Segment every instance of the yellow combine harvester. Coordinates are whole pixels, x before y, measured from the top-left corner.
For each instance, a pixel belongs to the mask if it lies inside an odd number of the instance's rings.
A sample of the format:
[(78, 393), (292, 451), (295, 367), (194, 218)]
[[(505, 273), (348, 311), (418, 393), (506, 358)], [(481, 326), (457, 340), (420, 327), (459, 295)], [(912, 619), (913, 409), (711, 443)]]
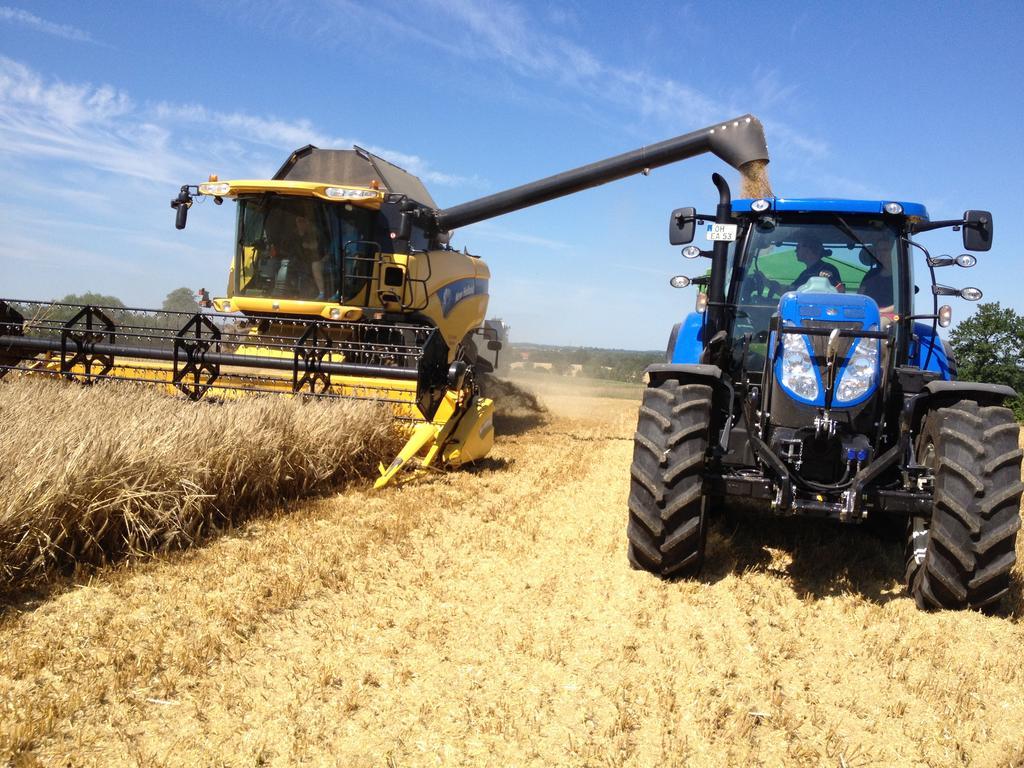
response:
[(195, 197), (237, 201), (236, 245), (225, 297), (213, 300), (214, 310), (195, 314), (0, 299), (0, 375), (12, 369), (84, 380), (119, 379), (155, 383), (197, 399), (206, 395), (234, 398), (250, 391), (367, 399), (392, 403), (399, 418), (408, 424), (409, 441), (389, 467), (382, 467), (377, 486), (386, 484), (411, 460), (420, 456), (419, 466), (456, 466), (486, 456), (493, 443), (492, 403), (479, 392), (479, 376), (493, 367), (480, 345), (493, 352), (501, 347), (494, 331), (485, 327), (490, 272), (483, 260), (448, 246), (451, 230), (711, 150), (737, 168), (761, 166), (768, 158), (760, 123), (749, 115), (448, 209), (439, 210), (419, 178), (362, 149), (324, 150), (308, 146), (294, 152), (271, 180), (218, 180), (183, 187), (174, 201), (177, 229), (183, 229)]

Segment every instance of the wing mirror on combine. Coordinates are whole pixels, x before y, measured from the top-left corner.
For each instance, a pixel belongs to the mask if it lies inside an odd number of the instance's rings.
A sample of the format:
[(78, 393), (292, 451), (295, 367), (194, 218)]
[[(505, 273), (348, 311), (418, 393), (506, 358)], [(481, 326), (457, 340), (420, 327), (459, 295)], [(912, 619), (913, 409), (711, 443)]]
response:
[(188, 210), (191, 206), (193, 201), (189, 189), (188, 185), (183, 185), (180, 190), (179, 195), (170, 202), (171, 207), (176, 210), (175, 226), (180, 231), (186, 227)]
[(408, 241), (411, 238), (412, 224), (411, 214), (407, 211), (402, 211), (400, 215), (398, 231), (394, 235), (395, 239)]
[(928, 257), (927, 260), (929, 267), (942, 267), (954, 265), (964, 268), (969, 268), (975, 266), (977, 262), (976, 257), (967, 253), (954, 257), (946, 255), (935, 257)]
[(964, 218), (962, 228), (963, 246), (966, 250), (977, 251), (987, 251), (991, 248), (993, 233), (993, 223), (991, 213), (987, 211), (975, 210), (969, 210), (964, 212)]
[(694, 238), (697, 215), (695, 207), (675, 209), (670, 216), (669, 239), (670, 245), (684, 245), (692, 242)]

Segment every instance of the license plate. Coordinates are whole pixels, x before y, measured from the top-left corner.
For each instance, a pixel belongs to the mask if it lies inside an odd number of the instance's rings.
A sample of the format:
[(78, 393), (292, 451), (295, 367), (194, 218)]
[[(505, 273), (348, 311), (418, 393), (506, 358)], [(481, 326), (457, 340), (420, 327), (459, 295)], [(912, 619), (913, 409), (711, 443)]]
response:
[(738, 227), (736, 224), (729, 224), (707, 223), (706, 239), (709, 241), (726, 241), (731, 242), (736, 240)]

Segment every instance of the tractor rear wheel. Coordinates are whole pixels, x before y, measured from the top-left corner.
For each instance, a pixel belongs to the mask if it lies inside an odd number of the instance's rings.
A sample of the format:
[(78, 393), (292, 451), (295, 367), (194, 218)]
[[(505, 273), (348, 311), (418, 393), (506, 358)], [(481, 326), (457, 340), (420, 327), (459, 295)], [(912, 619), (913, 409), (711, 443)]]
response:
[(665, 578), (697, 575), (703, 563), (706, 535), (707, 500), (703, 492), (703, 479), (713, 392), (709, 386), (667, 380), (645, 390), (635, 435), (629, 500), (628, 557), (633, 567), (651, 572)]
[(1016, 560), (1015, 541), (1020, 524), (1021, 476), (1021, 451), (1018, 446), (1019, 428), (1011, 411), (1002, 407), (985, 407), (968, 400), (927, 413), (918, 446), (918, 461), (934, 470), (934, 498), (931, 520), (911, 519), (907, 542), (907, 585), (920, 609), (977, 609), (994, 605), (1009, 589), (1011, 570)]

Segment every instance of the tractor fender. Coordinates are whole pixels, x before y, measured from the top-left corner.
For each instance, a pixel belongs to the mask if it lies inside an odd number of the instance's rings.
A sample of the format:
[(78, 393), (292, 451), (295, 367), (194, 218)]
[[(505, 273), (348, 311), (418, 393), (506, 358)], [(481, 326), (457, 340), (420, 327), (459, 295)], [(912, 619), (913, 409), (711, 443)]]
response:
[(1006, 399), (1016, 397), (1017, 393), (1013, 388), (1006, 385), (964, 381), (944, 381), (938, 380), (927, 383), (924, 388), (930, 395), (941, 397), (953, 395), (955, 399), (967, 399), (989, 404), (1001, 404)]
[[(686, 364), (671, 363), (667, 364), (653, 364), (644, 369), (648, 387), (657, 387), (664, 381), (672, 379), (684, 384), (702, 384), (712, 388), (715, 411), (720, 412), (730, 409), (734, 395), (732, 385), (719, 366), (707, 364)], [(719, 420), (713, 416), (713, 421)]]
[(650, 386), (656, 386), (665, 380), (674, 379), (684, 383), (692, 383), (710, 385), (714, 391), (725, 387), (722, 378), (722, 370), (718, 366), (705, 364), (689, 364), (667, 363), (665, 364), (656, 364), (648, 366), (645, 371)]
[(688, 314), (684, 320), (673, 327), (669, 340), (666, 353), (666, 363), (675, 364), (693, 364), (698, 363), (704, 349), (703, 336), (704, 314), (693, 312)]
[(927, 383), (920, 395), (915, 396), (912, 401), (910, 419), (912, 431), (917, 433), (927, 412), (962, 401), (973, 401), (984, 406), (1003, 406), (1006, 400), (1016, 397), (1016, 390), (1006, 385), (964, 381), (948, 381), (938, 380)]
[(913, 342), (911, 350), (912, 363), (924, 370), (928, 370), (939, 374), (943, 380), (950, 381), (955, 377), (956, 369), (955, 361), (951, 357), (951, 348), (949, 344), (935, 333), (931, 325), (920, 322), (915, 322), (913, 328)]
[(677, 323), (672, 327), (667, 346), (665, 360), (666, 363), (672, 363), (677, 342), (682, 323)]
[(731, 407), (733, 396), (733, 387), (727, 378), (723, 378), (723, 370), (716, 365), (702, 364), (688, 364), (669, 363), (650, 365), (644, 370), (648, 388), (658, 387), (667, 380), (675, 380), (682, 384), (699, 384), (712, 387), (713, 407), (710, 425), (714, 434), (720, 427), (721, 415)]

